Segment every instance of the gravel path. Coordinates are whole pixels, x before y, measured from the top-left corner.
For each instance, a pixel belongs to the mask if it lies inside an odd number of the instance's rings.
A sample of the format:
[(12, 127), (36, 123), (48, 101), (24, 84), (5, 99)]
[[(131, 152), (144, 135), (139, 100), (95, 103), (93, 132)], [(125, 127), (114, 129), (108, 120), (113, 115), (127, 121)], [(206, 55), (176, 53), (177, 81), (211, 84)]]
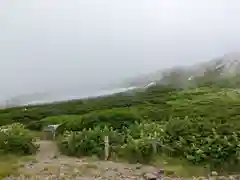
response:
[[(36, 156), (36, 160), (31, 161), (24, 164), (19, 170), (20, 174), (26, 178), (23, 179), (37, 179), (41, 180), (48, 179), (65, 179), (88, 180), (139, 180), (144, 179), (143, 174), (156, 171), (156, 168), (149, 166), (123, 163), (119, 163), (108, 161), (104, 161), (94, 160), (90, 158), (85, 158), (81, 159), (59, 155), (57, 148), (55, 143), (51, 141), (39, 141), (40, 147), (39, 151)], [(9, 177), (8, 179), (14, 180), (15, 179), (20, 179), (20, 177)]]
[[(162, 177), (154, 173), (162, 171), (152, 166), (149, 166), (138, 164), (119, 163), (110, 161), (101, 161), (96, 159), (90, 158), (77, 158), (59, 155), (58, 149), (56, 145), (53, 141), (40, 141), (36, 142), (40, 145), (39, 151), (32, 161), (26, 162), (18, 169), (20, 176), (13, 176), (5, 178), (5, 180), (26, 180), (24, 179), (33, 180), (70, 180), (157, 180), (172, 179), (176, 180), (181, 178), (176, 178)], [(240, 179), (240, 176), (236, 176), (234, 177), (222, 177), (219, 179)], [(192, 179), (216, 179), (216, 177), (207, 178), (201, 177), (203, 178), (197, 177), (199, 178), (188, 178), (189, 180)]]

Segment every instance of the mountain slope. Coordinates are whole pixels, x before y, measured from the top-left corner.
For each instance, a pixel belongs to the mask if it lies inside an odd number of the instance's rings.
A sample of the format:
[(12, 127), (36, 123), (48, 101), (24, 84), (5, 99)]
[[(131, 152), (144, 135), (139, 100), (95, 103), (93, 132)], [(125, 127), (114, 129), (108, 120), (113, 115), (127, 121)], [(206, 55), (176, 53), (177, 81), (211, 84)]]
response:
[[(61, 90), (56, 90), (50, 93), (37, 93), (22, 95), (9, 99), (6, 103), (7, 107), (17, 106), (27, 104), (39, 104), (48, 102), (69, 100), (74, 99), (78, 99), (82, 98), (89, 97), (111, 94), (128, 90), (129, 87), (133, 88), (136, 87), (146, 87), (153, 84), (169, 85), (173, 85), (182, 88), (196, 86), (197, 83), (211, 83), (208, 81), (214, 81), (231, 76), (236, 76), (235, 81), (231, 80), (233, 85), (233, 83), (238, 84), (238, 77), (240, 70), (240, 52), (226, 54), (221, 57), (208, 61), (200, 63), (190, 66), (178, 66), (166, 69), (161, 70), (148, 74), (139, 77), (133, 78), (121, 83), (122, 88), (114, 88), (106, 90), (99, 90), (95, 89), (91, 91), (84, 91), (84, 87), (79, 86), (73, 90), (68, 86), (69, 90), (60, 93), (56, 92)], [(239, 84), (240, 86), (240, 79)]]
[(150, 83), (150, 82), (155, 81), (161, 84), (168, 84), (173, 82), (174, 81), (180, 86), (186, 87), (185, 86), (185, 85), (190, 83), (188, 81), (193, 79), (195, 77), (203, 77), (210, 74), (208, 73), (211, 72), (216, 74), (219, 78), (221, 77), (234, 76), (239, 74), (240, 72), (240, 52), (236, 52), (232, 53), (226, 54), (221, 57), (208, 61), (189, 66), (184, 67), (178, 66), (172, 68), (160, 70), (149, 74), (132, 79), (128, 81), (128, 85), (137, 86)]

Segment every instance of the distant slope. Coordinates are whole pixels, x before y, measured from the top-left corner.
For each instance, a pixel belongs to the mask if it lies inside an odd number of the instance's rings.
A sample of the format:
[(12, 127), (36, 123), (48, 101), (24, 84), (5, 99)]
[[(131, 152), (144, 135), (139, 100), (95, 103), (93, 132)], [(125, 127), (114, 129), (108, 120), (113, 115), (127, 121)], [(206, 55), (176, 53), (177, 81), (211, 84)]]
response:
[(44, 93), (39, 93), (29, 94), (17, 96), (13, 98), (8, 100), (6, 104), (6, 107), (12, 107), (25, 105), (29, 105), (42, 104), (55, 102), (73, 100), (85, 98), (102, 96), (109, 95), (117, 93), (129, 91), (134, 89), (138, 87), (128, 87), (126, 88), (114, 88), (112, 89), (99, 91), (86, 93), (81, 93), (81, 89), (78, 93), (63, 94), (65, 93), (60, 94)]
[[(145, 87), (152, 84), (169, 85), (173, 85), (180, 88), (184, 88), (194, 86), (196, 86), (196, 81), (202, 83), (210, 83), (210, 81), (214, 81), (231, 76), (237, 76), (231, 79), (232, 83), (240, 84), (240, 78), (237, 77), (240, 76), (240, 53), (236, 52), (234, 53), (230, 53), (218, 58), (208, 61), (196, 64), (192, 66), (178, 66), (166, 69), (159, 70), (155, 72), (138, 77), (129, 79), (125, 81), (118, 86), (121, 88), (110, 88), (106, 90), (93, 90), (90, 92), (83, 89), (85, 88), (80, 86), (71, 91), (71, 87), (66, 87), (69, 89), (61, 93), (61, 90), (55, 90), (56, 92), (41, 93), (37, 93), (22, 95), (9, 99), (6, 103), (6, 107), (10, 107), (15, 106), (31, 104), (39, 104), (57, 101), (63, 101), (82, 98), (99, 96), (117, 93), (126, 91), (133, 88), (140, 87)], [(4, 108), (4, 105), (0, 106)]]
[(126, 82), (126, 85), (137, 86), (147, 84), (153, 81), (155, 81), (161, 84), (168, 84), (175, 80), (178, 84), (180, 86), (184, 86), (190, 82), (187, 82), (195, 77), (200, 77), (204, 76), (209, 72), (218, 72), (219, 77), (234, 76), (240, 73), (240, 52), (235, 52), (233, 53), (225, 54), (224, 56), (208, 61), (200, 63), (198, 63), (192, 66), (186, 66), (184, 67), (178, 66), (167, 69), (159, 70), (150, 74), (145, 75), (135, 78), (131, 79)]

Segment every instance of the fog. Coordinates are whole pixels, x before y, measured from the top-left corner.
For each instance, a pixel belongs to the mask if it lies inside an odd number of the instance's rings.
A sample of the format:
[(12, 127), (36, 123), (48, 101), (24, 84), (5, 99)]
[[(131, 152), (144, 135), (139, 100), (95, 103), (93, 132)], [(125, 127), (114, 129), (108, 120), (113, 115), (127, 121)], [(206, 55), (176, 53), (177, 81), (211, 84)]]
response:
[(57, 94), (61, 92), (68, 97), (75, 93), (82, 95), (94, 93), (103, 88), (110, 88), (127, 78), (151, 72), (176, 65), (192, 64), (201, 61), (206, 61), (232, 51), (238, 51), (240, 46), (240, 2), (236, 0), (204, 0), (198, 1), (184, 0), (72, 0), (0, 0), (0, 82), (0, 102), (14, 96), (31, 93), (42, 93)]

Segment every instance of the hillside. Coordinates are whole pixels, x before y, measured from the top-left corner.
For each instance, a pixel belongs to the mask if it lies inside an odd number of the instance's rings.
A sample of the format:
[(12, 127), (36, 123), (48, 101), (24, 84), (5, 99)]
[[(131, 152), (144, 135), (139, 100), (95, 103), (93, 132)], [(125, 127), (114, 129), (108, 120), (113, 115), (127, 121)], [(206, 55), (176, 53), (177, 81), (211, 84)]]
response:
[(37, 93), (21, 95), (12, 98), (7, 100), (4, 105), (2, 102), (2, 107), (8, 108), (12, 107), (28, 105), (32, 105), (50, 103), (60, 102), (64, 101), (80, 99), (85, 98), (103, 96), (110, 95), (116, 93), (128, 91), (133, 89), (137, 87), (129, 87), (127, 88), (113, 88), (100, 90), (84, 92), (82, 88), (77, 88), (77, 90), (73, 91), (67, 90), (69, 91), (59, 93), (57, 89), (55, 93)]
[[(47, 125), (54, 124), (61, 124), (57, 129), (57, 142), (60, 152), (65, 155), (78, 157), (94, 155), (101, 159), (104, 155), (104, 145), (103, 140), (105, 136), (109, 136), (111, 151), (110, 155), (112, 160), (122, 159), (131, 163), (135, 163), (154, 164), (159, 158), (166, 157), (174, 160), (179, 159), (191, 166), (201, 168), (204, 175), (216, 170), (223, 174), (235, 173), (239, 172), (240, 162), (239, 158), (240, 150), (240, 124), (239, 120), (240, 104), (239, 80), (238, 76), (221, 76), (223, 68), (208, 70), (206, 74), (202, 77), (193, 77), (194, 84), (188, 84), (188, 86), (178, 86), (179, 82), (171, 76), (171, 83), (167, 85), (163, 83), (154, 85), (147, 88), (139, 88), (129, 91), (105, 96), (45, 104), (10, 108), (0, 110), (0, 124), (4, 130), (10, 127), (6, 125), (14, 124), (14, 128), (9, 128), (15, 131), (0, 139), (0, 148), (3, 152), (7, 152), (11, 149), (17, 153), (34, 153), (37, 147), (32, 150), (32, 140), (26, 135), (29, 130), (34, 131), (39, 131)], [(183, 169), (177, 174), (182, 174)], [(23, 126), (15, 123), (23, 124)]]
[(75, 99), (91, 97), (95, 97), (101, 95), (107, 95), (124, 91), (129, 88), (140, 87), (144, 87), (149, 84), (154, 82), (161, 85), (173, 85), (176, 87), (180, 88), (197, 87), (196, 82), (202, 79), (202, 83), (208, 81), (217, 81), (220, 79), (236, 76), (233, 83), (238, 83), (237, 79), (240, 71), (240, 53), (230, 53), (221, 57), (208, 61), (200, 63), (190, 66), (178, 66), (166, 69), (162, 69), (152, 73), (133, 78), (130, 78), (125, 81), (121, 82), (115, 82), (115, 84), (109, 85), (104, 88), (95, 87), (95, 88), (86, 89), (80, 85), (76, 85), (76, 87), (66, 87), (61, 89), (56, 89), (49, 92), (36, 93), (19, 95), (8, 99), (6, 102), (0, 102), (0, 107), (9, 107), (25, 105), (30, 104), (41, 104), (50, 102), (71, 100)]
[[(240, 105), (240, 94), (237, 90), (227, 87), (206, 87), (192, 88), (184, 90), (159, 85), (145, 89), (135, 90), (130, 93), (120, 93), (108, 96), (96, 98), (77, 100), (59, 103), (13, 108), (0, 110), (0, 119), (1, 125), (19, 122), (25, 124), (27, 128), (34, 130), (39, 130), (45, 125), (54, 123), (63, 123), (59, 132), (62, 133), (66, 130), (74, 131), (78, 131), (89, 128), (93, 129), (99, 127), (109, 126), (118, 131), (125, 132), (124, 127), (129, 128), (131, 136), (141, 138), (136, 134), (131, 134), (146, 123), (154, 123), (157, 128), (163, 128), (167, 134), (161, 136), (167, 138), (160, 141), (169, 147), (173, 154), (183, 157), (194, 163), (205, 162), (210, 162), (219, 163), (219, 160), (225, 163), (236, 157), (229, 151), (235, 149), (236, 142), (232, 142), (233, 131), (240, 142), (240, 134), (238, 135), (240, 128), (239, 117)], [(188, 155), (184, 154), (175, 143), (184, 138), (188, 139), (190, 134), (195, 134), (197, 139), (208, 140), (203, 137), (211, 137), (213, 133), (217, 133), (219, 137), (227, 137), (233, 144), (223, 151), (229, 155), (215, 157), (215, 149), (213, 153), (208, 150), (210, 154), (199, 159), (193, 155), (192, 160), (189, 155), (196, 152), (193, 146)], [(193, 139), (190, 141), (182, 142), (186, 146), (190, 146), (197, 142)], [(67, 148), (64, 144), (63, 151), (69, 153)], [(133, 125), (140, 122), (140, 127)], [(205, 146), (212, 146), (211, 143)], [(200, 144), (198, 148), (203, 148)], [(222, 142), (215, 142), (221, 144)]]
[(176, 81), (180, 81), (180, 86), (186, 87), (185, 86), (190, 83), (188, 81), (194, 77), (202, 77), (206, 75), (209, 71), (212, 71), (221, 70), (221, 73), (218, 74), (225, 77), (229, 76), (233, 76), (239, 74), (240, 70), (240, 53), (236, 52), (232, 53), (226, 54), (221, 57), (216, 58), (209, 61), (206, 61), (189, 66), (178, 66), (167, 69), (158, 70), (158, 71), (128, 80), (126, 83), (127, 85), (136, 86), (147, 84), (154, 81), (158, 82), (160, 84), (171, 84), (171, 82), (173, 78), (177, 78)]

